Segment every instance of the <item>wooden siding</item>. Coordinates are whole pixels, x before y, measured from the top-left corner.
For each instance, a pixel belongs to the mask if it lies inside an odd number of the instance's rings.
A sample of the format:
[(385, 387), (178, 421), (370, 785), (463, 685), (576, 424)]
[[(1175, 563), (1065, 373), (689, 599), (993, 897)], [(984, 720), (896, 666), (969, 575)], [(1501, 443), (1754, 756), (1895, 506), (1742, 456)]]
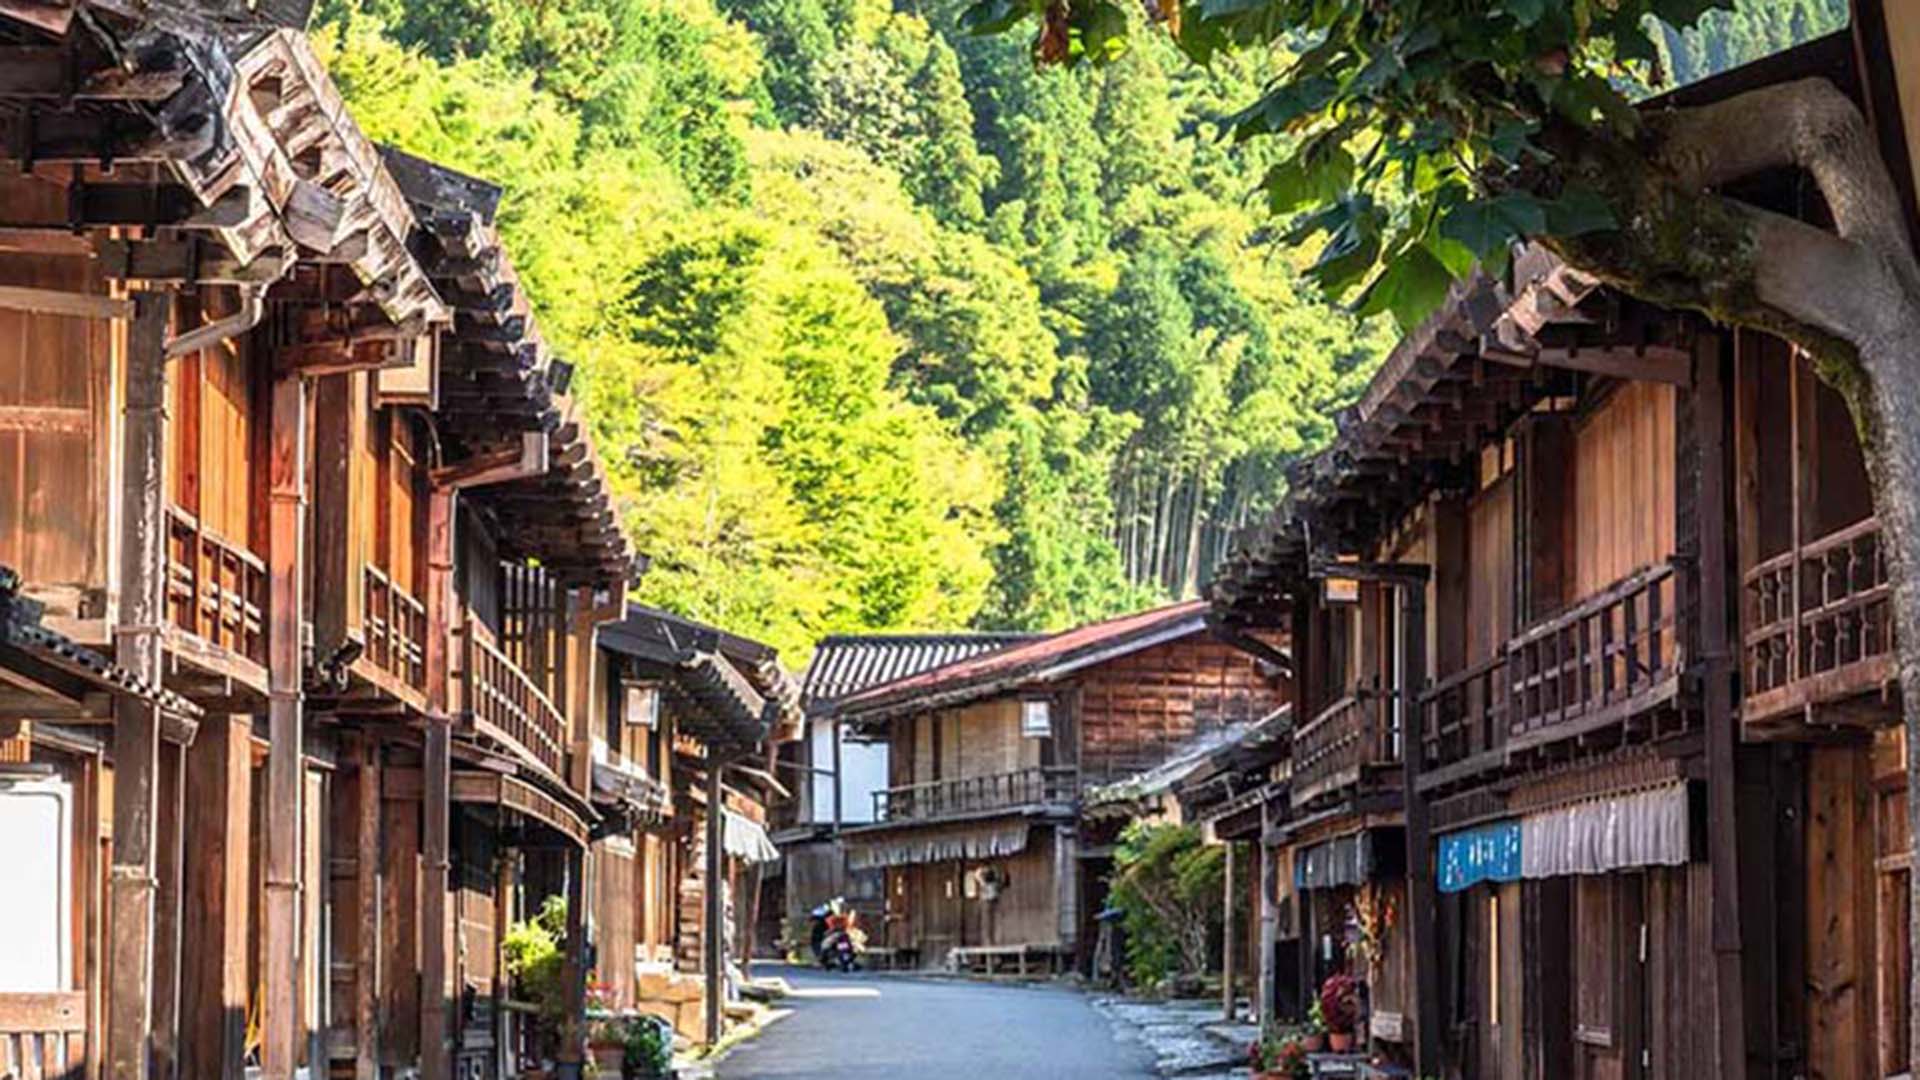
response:
[(1631, 382), (1620, 387), (1577, 425), (1569, 465), (1568, 536), (1572, 593), (1562, 598), (1567, 604), (1596, 593), (1635, 570), (1661, 561), (1673, 554), (1675, 538), (1675, 393), (1671, 385)]
[[(104, 598), (109, 582), (106, 560), (110, 500), (105, 496), (116, 427), (112, 386), (120, 336), (107, 320), (0, 309), (0, 491), (0, 562), (19, 570), (32, 594), (48, 603), (50, 614), (96, 618), (106, 613), (87, 604), (89, 593)], [(102, 295), (104, 290), (88, 259), (43, 256), (0, 258), (0, 284)]]
[(1469, 666), (1490, 660), (1514, 633), (1514, 479), (1509, 473), (1471, 497), (1467, 507), (1466, 662)]
[(1865, 746), (1820, 746), (1810, 748), (1806, 784), (1806, 918), (1808, 1041), (1808, 1076), (1818, 1078), (1877, 1076), (1874, 883), (1875, 847), (1870, 757)]
[(1264, 717), (1286, 700), (1282, 683), (1263, 674), (1253, 656), (1201, 633), (1146, 649), (1085, 670), (1073, 683), (1078, 703), (1074, 718), (1079, 733), (1079, 766), (1089, 780), (1119, 776), (1160, 763), (1197, 733)]

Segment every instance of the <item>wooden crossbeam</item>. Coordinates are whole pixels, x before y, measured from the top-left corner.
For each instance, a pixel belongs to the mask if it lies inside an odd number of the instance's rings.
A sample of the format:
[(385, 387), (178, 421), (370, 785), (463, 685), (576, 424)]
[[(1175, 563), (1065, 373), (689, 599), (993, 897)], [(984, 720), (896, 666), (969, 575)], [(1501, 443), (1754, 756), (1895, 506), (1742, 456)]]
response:
[(182, 88), (189, 72), (177, 65), (150, 70), (131, 70), (116, 65), (83, 62), (70, 46), (22, 46), (0, 47), (0, 98), (41, 99), (60, 101), (166, 101)]
[(279, 280), (286, 271), (286, 262), (278, 255), (263, 255), (248, 263), (242, 263), (230, 255), (223, 246), (200, 237), (191, 235), (175, 239), (128, 240), (118, 239), (95, 239), (92, 249), (106, 277), (121, 280), (239, 284), (265, 284)]

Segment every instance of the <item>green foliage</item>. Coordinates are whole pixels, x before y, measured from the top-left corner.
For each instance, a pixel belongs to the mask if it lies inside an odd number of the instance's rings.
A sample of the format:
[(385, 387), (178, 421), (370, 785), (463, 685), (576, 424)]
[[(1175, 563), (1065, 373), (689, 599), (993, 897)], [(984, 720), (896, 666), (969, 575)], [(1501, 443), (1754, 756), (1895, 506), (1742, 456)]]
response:
[(647, 599), (773, 641), (796, 664), (823, 633), (945, 627), (1054, 628), (1197, 590), (1239, 526), (1279, 500), (1284, 466), (1322, 441), (1388, 342), (1384, 332), (1324, 302), (1310, 286), (1310, 260), (1273, 247), (1245, 197), (1276, 162), (1274, 149), (1216, 141), (1211, 123), (1273, 73), (1270, 60), (1228, 57), (1200, 72), (1164, 40), (1120, 53), (1125, 17), (1094, 45), (1115, 55), (1102, 70), (1039, 72), (1017, 42), (963, 32), (960, 0), (327, 0), (316, 27), (324, 57), (369, 135), (505, 185), (500, 222), (549, 340), (572, 360), (628, 523), (653, 559)]
[(1127, 827), (1117, 848), (1110, 900), (1122, 912), (1129, 975), (1138, 986), (1157, 987), (1177, 976), (1200, 974), (1206, 970), (1208, 941), (1220, 919), (1224, 890), (1224, 851), (1220, 846), (1202, 844), (1197, 827), (1136, 821)]
[[(1639, 94), (1713, 73), (1846, 24), (1845, 0), (1439, 0), (1385, 4), (1370, 0), (1248, 0), (1172, 3), (1154, 3), (1188, 57), (1205, 64), (1228, 54), (1299, 50), (1291, 63), (1222, 123), (1236, 142), (1274, 140), (1287, 151), (1259, 180), (1271, 213), (1304, 215), (1286, 236), (1294, 244), (1320, 238), (1321, 254), (1306, 273), (1333, 298), (1350, 298), (1356, 314), (1391, 313), (1404, 332), (1439, 304), (1451, 283), (1479, 265), (1503, 270), (1511, 243), (1527, 236), (1573, 237), (1617, 228), (1616, 216), (1595, 178), (1559, 166), (1559, 150), (1574, 141), (1638, 139), (1642, 121), (1629, 103)], [(1116, 54), (1113, 0), (1068, 4), (1039, 0), (979, 0), (966, 15), (982, 31), (1003, 31), (1030, 15), (1041, 21), (1035, 52), (1045, 60), (1106, 61)]]
[(563, 976), (567, 905), (564, 897), (552, 896), (546, 899), (540, 911), (527, 920), (511, 924), (502, 940), (503, 961), (508, 975), (513, 979), (516, 997), (537, 1006), (542, 1017), (556, 1023), (564, 1014)]

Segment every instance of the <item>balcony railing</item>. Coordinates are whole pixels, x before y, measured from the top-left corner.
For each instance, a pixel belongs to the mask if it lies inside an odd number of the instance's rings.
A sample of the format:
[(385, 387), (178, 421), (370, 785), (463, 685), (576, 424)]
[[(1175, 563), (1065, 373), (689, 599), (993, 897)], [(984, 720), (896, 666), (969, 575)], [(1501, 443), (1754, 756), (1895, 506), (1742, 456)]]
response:
[(1638, 571), (1520, 634), (1506, 645), (1509, 732), (1511, 742), (1536, 743), (1569, 737), (1649, 707), (1673, 695), (1684, 659), (1677, 615), (1681, 576), (1678, 563), (1670, 561)]
[(1436, 682), (1422, 695), (1424, 755), (1422, 761), (1422, 777), (1444, 777), (1451, 771), (1495, 754), (1504, 748), (1508, 736), (1506, 656), (1504, 650), (1483, 661)]
[(1003, 773), (932, 781), (873, 792), (875, 821), (929, 820), (942, 817), (1042, 805), (1071, 803), (1077, 795), (1076, 771), (1071, 767), (1035, 767)]
[(470, 615), (455, 633), (460, 670), (455, 674), (462, 692), (463, 708), (476, 734), (510, 745), (557, 777), (565, 777), (566, 720), (558, 709), (530, 678), (491, 641), (483, 625)]
[(423, 692), (426, 688), (425, 653), (427, 634), (427, 619), (425, 606), (376, 567), (369, 565), (365, 567), (363, 583), (363, 628), (366, 644), (366, 658), (377, 669), (409, 688)]
[(195, 517), (177, 505), (168, 507), (167, 617), (172, 625), (212, 646), (219, 647), (262, 666), (266, 663), (265, 615), (268, 589), (266, 562), (250, 551), (203, 527)]
[(1893, 630), (1889, 568), (1877, 518), (1868, 518), (1802, 547), (1761, 562), (1746, 573), (1744, 584), (1744, 659), (1747, 691), (1742, 713), (1748, 721), (1761, 720), (1877, 690), (1892, 676)]
[(1292, 796), (1295, 806), (1303, 805), (1328, 792), (1358, 782), (1365, 767), (1399, 764), (1400, 758), (1400, 733), (1393, 721), (1390, 695), (1359, 688), (1326, 708), (1296, 732), (1293, 741)]

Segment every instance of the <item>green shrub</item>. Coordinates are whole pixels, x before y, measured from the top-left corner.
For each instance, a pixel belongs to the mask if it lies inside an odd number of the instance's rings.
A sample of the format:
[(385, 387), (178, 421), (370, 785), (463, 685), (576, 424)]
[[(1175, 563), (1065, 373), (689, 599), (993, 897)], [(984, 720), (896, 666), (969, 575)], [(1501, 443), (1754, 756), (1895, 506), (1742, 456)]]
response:
[(1203, 974), (1208, 968), (1208, 946), (1219, 923), (1224, 891), (1224, 853), (1221, 847), (1204, 844), (1196, 827), (1137, 822), (1125, 829), (1116, 853), (1110, 900), (1123, 914), (1128, 972), (1137, 986), (1157, 987), (1179, 976)]

